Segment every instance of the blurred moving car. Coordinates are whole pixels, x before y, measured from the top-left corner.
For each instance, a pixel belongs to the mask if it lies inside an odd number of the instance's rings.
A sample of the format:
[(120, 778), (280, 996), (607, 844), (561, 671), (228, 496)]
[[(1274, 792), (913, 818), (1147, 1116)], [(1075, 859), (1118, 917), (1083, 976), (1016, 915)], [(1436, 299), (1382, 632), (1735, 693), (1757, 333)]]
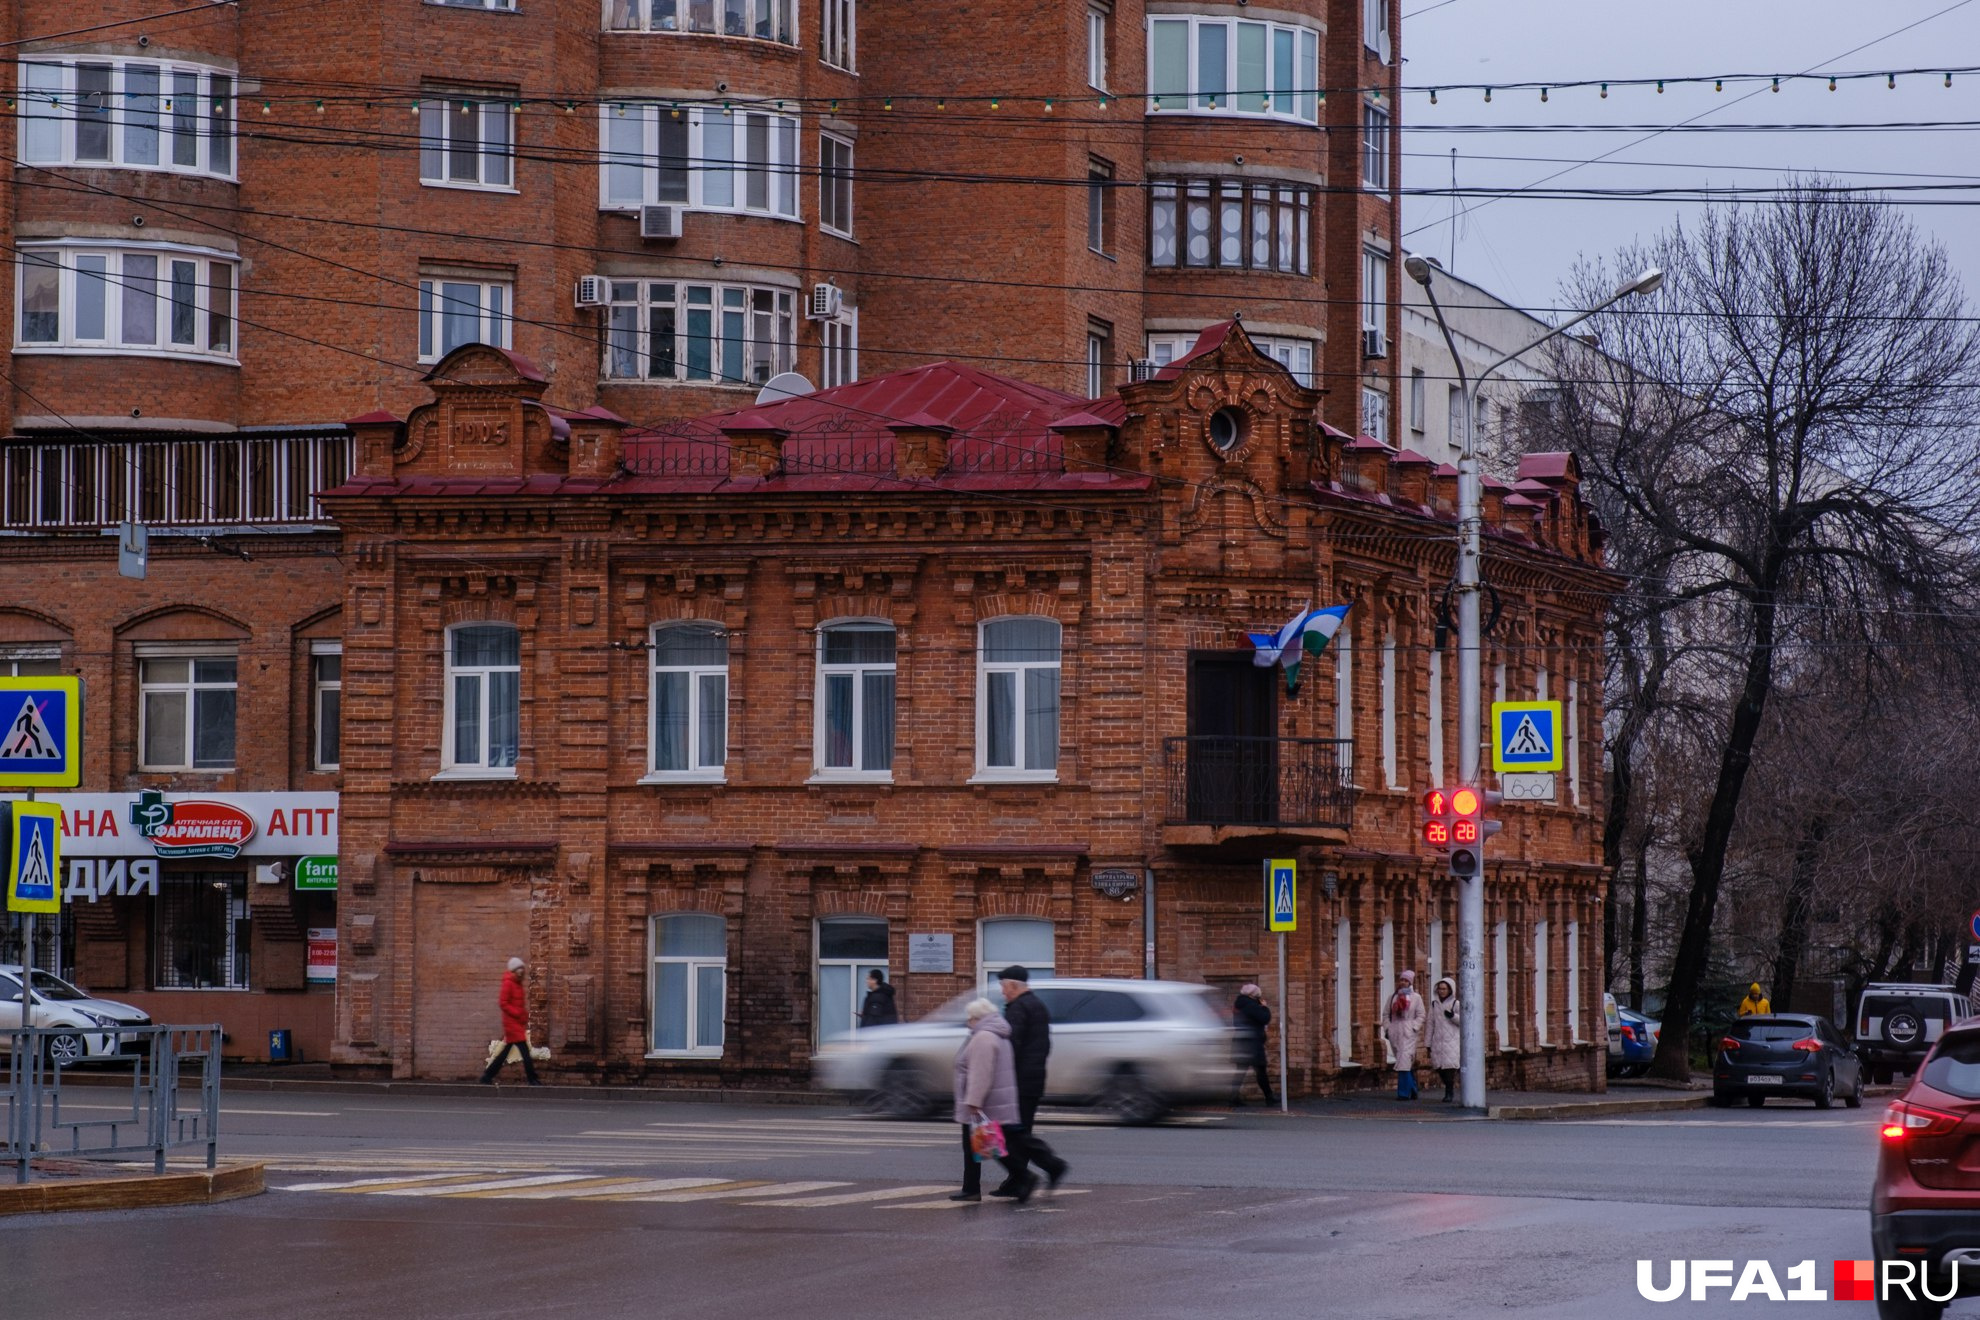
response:
[[(1220, 998), (1208, 986), (1175, 982), (1107, 979), (1051, 979), (1031, 982), (1031, 990), (1050, 1012), (1052, 1048), (1048, 1065), (1046, 1102), (1100, 1106), (1130, 1124), (1152, 1122), (1174, 1105), (1207, 1100), (1229, 1101), (1236, 1075), (1235, 1038)], [(821, 1088), (860, 1094), (874, 1111), (900, 1117), (921, 1117), (947, 1102), (952, 1092), (953, 1060), (965, 1034), (963, 1008), (980, 994), (996, 1003), (1001, 999), (994, 987), (988, 992), (968, 991), (920, 1021), (860, 1029), (827, 1039), (814, 1059), (814, 1077)]]
[(1641, 1076), (1647, 1072), (1654, 1057), (1660, 1033), (1659, 1023), (1632, 1009), (1618, 1007), (1619, 1039), (1610, 1055), (1609, 1072), (1611, 1076), (1622, 1078)]
[(1872, 1082), (1887, 1083), (1898, 1073), (1913, 1073), (1947, 1028), (1973, 1015), (1968, 1000), (1949, 985), (1909, 983), (1872, 983), (1865, 986), (1858, 1000), (1855, 1037), (1858, 1057), (1867, 1065)]
[(1851, 1109), (1861, 1105), (1864, 1081), (1862, 1065), (1841, 1033), (1824, 1018), (1800, 1013), (1742, 1017), (1726, 1027), (1714, 1057), (1713, 1104), (1724, 1106), (1743, 1096), (1751, 1107), (1760, 1108), (1769, 1096), (1792, 1096), (1812, 1099), (1818, 1108), (1829, 1109), (1839, 1096)]
[[(135, 1050), (139, 1041), (102, 1028), (151, 1025), (151, 1018), (141, 1009), (116, 1001), (97, 998), (51, 973), (37, 968), (33, 974), (33, 1013), (26, 1026), (66, 1029), (46, 1039), (45, 1050), (50, 1063), (65, 1065), (121, 1054), (127, 1045)], [(0, 1030), (22, 1025), (22, 966), (0, 964)], [(10, 1041), (0, 1037), (0, 1053), (9, 1052)]]
[[(1941, 1036), (1902, 1095), (1888, 1107), (1881, 1129), (1880, 1149), (1871, 1205), (1871, 1233), (1880, 1278), (1884, 1260), (1911, 1262), (1926, 1272), (1929, 1293), (1948, 1295), (1952, 1268), (1957, 1263), (1963, 1293), (1980, 1291), (1980, 1022), (1951, 1028)], [(1881, 1320), (1936, 1320), (1945, 1303), (1895, 1298), (1878, 1302)]]

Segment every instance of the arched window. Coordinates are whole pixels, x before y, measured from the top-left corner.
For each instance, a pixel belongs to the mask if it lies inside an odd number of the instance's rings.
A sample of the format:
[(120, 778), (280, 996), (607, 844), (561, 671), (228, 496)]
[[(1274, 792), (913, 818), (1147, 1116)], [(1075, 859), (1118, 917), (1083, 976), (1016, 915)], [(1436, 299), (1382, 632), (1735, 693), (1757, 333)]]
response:
[(683, 623), (661, 626), (653, 634), (651, 770), (655, 777), (720, 778), (726, 761), (726, 716), (728, 681), (728, 640), (723, 628), (711, 623)]
[(822, 774), (839, 777), (891, 778), (895, 735), (896, 635), (891, 623), (868, 621), (847, 621), (827, 625), (819, 630), (816, 750), (817, 767)]
[(1019, 616), (982, 623), (978, 671), (979, 773), (992, 777), (1053, 778), (1057, 773), (1060, 726), (1060, 697), (1061, 627), (1051, 619)]
[(514, 626), (494, 622), (454, 626), (447, 635), (447, 688), (443, 768), (448, 770), (513, 772), (517, 762), (519, 739), (520, 656), (519, 632)]
[(653, 918), (653, 972), (651, 986), (651, 1049), (654, 1054), (719, 1058), (723, 1049), (726, 990), (726, 920), (718, 915), (690, 913)]

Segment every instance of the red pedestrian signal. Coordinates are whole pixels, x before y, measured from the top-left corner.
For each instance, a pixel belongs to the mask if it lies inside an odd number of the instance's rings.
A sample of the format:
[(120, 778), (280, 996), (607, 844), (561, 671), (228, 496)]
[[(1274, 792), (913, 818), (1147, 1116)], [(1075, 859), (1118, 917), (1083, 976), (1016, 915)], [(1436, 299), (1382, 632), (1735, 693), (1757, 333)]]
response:
[(1448, 848), (1452, 840), (1451, 827), (1451, 794), (1446, 790), (1439, 788), (1428, 791), (1423, 798), (1425, 820), (1422, 829), (1422, 836), (1425, 843), (1434, 849), (1443, 850)]

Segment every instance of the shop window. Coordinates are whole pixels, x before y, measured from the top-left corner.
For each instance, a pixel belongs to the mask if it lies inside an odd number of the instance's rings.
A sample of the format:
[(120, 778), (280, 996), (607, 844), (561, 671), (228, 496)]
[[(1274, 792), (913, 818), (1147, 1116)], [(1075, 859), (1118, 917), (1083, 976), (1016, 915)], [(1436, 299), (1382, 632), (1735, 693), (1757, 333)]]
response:
[(154, 911), (153, 988), (158, 989), (215, 989), (240, 990), (250, 989), (250, 930), (245, 871), (213, 871), (162, 875)]
[(312, 648), (311, 663), (311, 762), (313, 770), (334, 771), (340, 767), (341, 668), (341, 646), (334, 643), (322, 643)]
[(651, 1046), (654, 1054), (718, 1058), (723, 1049), (726, 990), (726, 921), (718, 915), (678, 914), (653, 919), (653, 977), (651, 987)]
[(990, 621), (982, 624), (978, 670), (979, 776), (991, 777), (1051, 778), (1056, 775), (1060, 733), (1061, 679), (1061, 627), (1055, 620), (1040, 618), (1015, 618)]
[(1055, 972), (1055, 929), (1050, 919), (998, 918), (982, 921), (979, 938), (980, 957), (979, 981), (993, 992), (997, 992), (997, 971), (1014, 964), (1024, 966), (1034, 979), (1050, 978)]
[(888, 972), (888, 922), (878, 918), (848, 917), (819, 920), (817, 939), (817, 1030), (819, 1042), (856, 1029), (870, 971)]
[(847, 622), (828, 625), (820, 630), (816, 743), (819, 774), (835, 777), (891, 778), (895, 740), (896, 636), (892, 625), (876, 622)]
[(656, 628), (653, 640), (654, 670), (652, 692), (652, 773), (655, 778), (721, 778), (725, 764), (728, 673), (728, 640), (723, 628), (711, 623), (682, 623)]
[(518, 755), (519, 731), (520, 650), (518, 629), (504, 624), (477, 624), (454, 627), (448, 634), (444, 769), (451, 771), (486, 772), (513, 775)]
[(231, 655), (189, 656), (148, 656), (139, 659), (140, 713), (140, 770), (231, 770), (236, 758), (237, 659)]

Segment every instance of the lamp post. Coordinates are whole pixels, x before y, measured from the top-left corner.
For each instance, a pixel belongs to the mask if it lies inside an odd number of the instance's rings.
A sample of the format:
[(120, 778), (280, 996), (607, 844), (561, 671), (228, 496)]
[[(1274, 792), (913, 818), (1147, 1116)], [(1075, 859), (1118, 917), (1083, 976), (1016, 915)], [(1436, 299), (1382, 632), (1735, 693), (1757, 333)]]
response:
[[(1409, 254), (1403, 263), (1409, 276), (1423, 286), (1457, 373), (1464, 410), (1457, 493), (1459, 545), (1456, 583), (1459, 639), (1457, 743), (1459, 784), (1482, 791), (1481, 754), (1482, 750), (1481, 561), (1482, 483), (1474, 435), (1477, 396), (1486, 379), (1506, 365), (1628, 296), (1654, 291), (1663, 281), (1663, 272), (1654, 266), (1618, 288), (1611, 296), (1488, 366), (1474, 381), (1469, 378), (1433, 286), (1434, 263), (1420, 254)], [(1461, 1103), (1467, 1109), (1483, 1109), (1486, 1105), (1483, 958), (1484, 936), (1484, 832), (1480, 833), (1477, 873), (1459, 877), (1459, 996), (1461, 1004)]]

